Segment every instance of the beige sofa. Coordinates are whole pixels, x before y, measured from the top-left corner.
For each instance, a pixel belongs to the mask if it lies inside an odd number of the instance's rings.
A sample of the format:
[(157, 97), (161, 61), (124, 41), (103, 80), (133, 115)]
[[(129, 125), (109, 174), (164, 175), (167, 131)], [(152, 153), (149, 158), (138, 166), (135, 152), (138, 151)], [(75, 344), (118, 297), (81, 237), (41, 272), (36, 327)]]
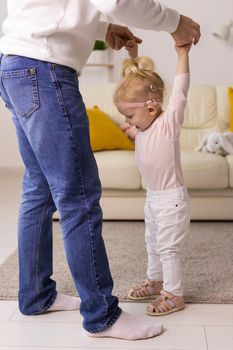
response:
[[(181, 135), (182, 166), (185, 180), (191, 198), (192, 208), (192, 220), (233, 220), (233, 154), (225, 157), (214, 154), (197, 152), (195, 149), (204, 134), (215, 130), (226, 131), (229, 125), (229, 106), (226, 86), (214, 86), (200, 85), (191, 87), (188, 96), (188, 101), (185, 113), (185, 120)], [(135, 165), (134, 151), (115, 150), (95, 152), (95, 156), (98, 166), (103, 190), (101, 203), (105, 219), (144, 219), (143, 209), (145, 198), (145, 188), (144, 183)], [(115, 122), (119, 123), (124, 120), (112, 103), (112, 97), (115, 86), (112, 82), (99, 85), (80, 86), (87, 108), (96, 105), (111, 117)], [(163, 106), (167, 104), (170, 92), (168, 88)]]

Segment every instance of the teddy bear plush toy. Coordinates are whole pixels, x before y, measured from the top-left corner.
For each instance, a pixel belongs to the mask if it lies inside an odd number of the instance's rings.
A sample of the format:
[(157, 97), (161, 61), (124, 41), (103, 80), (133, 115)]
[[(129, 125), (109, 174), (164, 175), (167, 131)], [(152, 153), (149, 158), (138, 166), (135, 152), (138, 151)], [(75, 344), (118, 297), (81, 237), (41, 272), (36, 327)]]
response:
[(204, 136), (200, 143), (196, 149), (197, 151), (215, 153), (224, 156), (228, 154), (233, 154), (233, 132), (226, 132), (222, 133), (214, 132)]

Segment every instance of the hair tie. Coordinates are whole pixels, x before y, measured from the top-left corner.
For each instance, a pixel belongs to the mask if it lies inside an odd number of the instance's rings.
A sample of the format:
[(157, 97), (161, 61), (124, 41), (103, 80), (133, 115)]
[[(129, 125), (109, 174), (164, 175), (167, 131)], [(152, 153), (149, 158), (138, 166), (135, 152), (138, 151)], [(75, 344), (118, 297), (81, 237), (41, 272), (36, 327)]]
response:
[(142, 64), (144, 63), (139, 62), (138, 65), (138, 69), (141, 70), (146, 70), (145, 65)]
[(150, 67), (147, 62), (138, 62), (138, 68), (139, 70), (152, 72), (153, 70), (153, 66), (150, 65)]

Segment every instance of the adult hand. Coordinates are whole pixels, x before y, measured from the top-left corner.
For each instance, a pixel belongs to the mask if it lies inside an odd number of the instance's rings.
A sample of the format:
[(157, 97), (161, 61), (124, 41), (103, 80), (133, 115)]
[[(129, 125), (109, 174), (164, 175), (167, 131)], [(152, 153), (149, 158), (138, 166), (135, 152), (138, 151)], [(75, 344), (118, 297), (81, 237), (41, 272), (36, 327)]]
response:
[(135, 36), (134, 35), (126, 26), (123, 26), (115, 24), (110, 23), (108, 29), (105, 40), (106, 42), (112, 49), (119, 50), (123, 47), (125, 47), (127, 42), (130, 40), (132, 40), (137, 44), (141, 43), (142, 41), (141, 39)]
[(201, 35), (200, 31), (200, 27), (198, 23), (194, 22), (191, 18), (181, 15), (180, 16), (180, 21), (177, 28), (175, 32), (171, 34), (177, 46), (182, 46), (184, 45), (193, 43), (195, 45), (198, 43)]

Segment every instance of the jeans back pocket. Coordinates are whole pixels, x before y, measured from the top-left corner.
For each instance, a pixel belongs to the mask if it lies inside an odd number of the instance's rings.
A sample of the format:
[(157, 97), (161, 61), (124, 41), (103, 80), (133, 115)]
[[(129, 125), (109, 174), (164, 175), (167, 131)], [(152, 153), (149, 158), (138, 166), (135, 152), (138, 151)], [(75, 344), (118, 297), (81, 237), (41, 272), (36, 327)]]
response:
[(31, 68), (11, 71), (2, 71), (1, 74), (3, 87), (8, 98), (9, 107), (13, 109), (15, 113), (25, 118), (29, 117), (40, 107), (37, 79), (36, 72), (36, 68), (32, 67)]

